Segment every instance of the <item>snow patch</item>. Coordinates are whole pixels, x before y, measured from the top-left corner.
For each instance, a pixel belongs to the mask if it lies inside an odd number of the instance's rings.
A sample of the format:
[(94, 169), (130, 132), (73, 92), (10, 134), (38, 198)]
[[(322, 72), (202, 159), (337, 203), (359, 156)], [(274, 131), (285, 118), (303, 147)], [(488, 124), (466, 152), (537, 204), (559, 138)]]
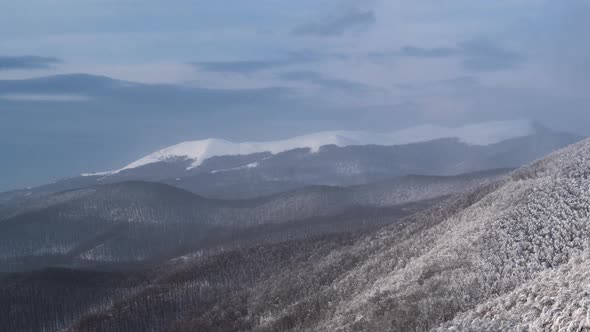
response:
[(214, 174), (222, 172), (225, 172), (239, 170), (254, 168), (259, 166), (259, 164), (258, 162), (254, 162), (249, 164), (241, 166), (228, 169), (214, 170), (210, 172), (210, 173)]
[(335, 145), (340, 147), (358, 145), (382, 145), (389, 146), (422, 142), (444, 138), (456, 138), (464, 143), (472, 145), (488, 145), (512, 138), (526, 136), (534, 133), (535, 129), (531, 122), (518, 120), (519, 121), (504, 121), (490, 122), (468, 125), (460, 127), (447, 127), (431, 125), (424, 125), (387, 133), (371, 133), (360, 131), (329, 131), (314, 133), (282, 140), (263, 142), (247, 142), (235, 143), (227, 140), (211, 138), (203, 140), (183, 142), (160, 150), (136, 161), (116, 171), (97, 173), (86, 173), (82, 176), (103, 175), (108, 175), (150, 164), (164, 161), (185, 160), (192, 161), (187, 170), (197, 167), (206, 159), (217, 156), (234, 155), (245, 155), (264, 152), (275, 154), (299, 148), (307, 148), (312, 153), (318, 152), (321, 146)]
[(113, 173), (113, 171), (106, 171), (105, 172), (87, 173), (83, 173), (79, 175), (83, 177), (100, 176), (104, 176), (109, 175)]

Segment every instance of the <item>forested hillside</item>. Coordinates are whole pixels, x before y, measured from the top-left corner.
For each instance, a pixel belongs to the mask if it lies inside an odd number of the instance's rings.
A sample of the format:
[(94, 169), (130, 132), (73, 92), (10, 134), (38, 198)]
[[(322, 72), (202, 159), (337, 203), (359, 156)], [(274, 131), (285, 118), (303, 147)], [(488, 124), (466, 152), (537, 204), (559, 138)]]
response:
[(466, 190), (497, 179), (505, 174), (506, 169), (448, 177), (411, 176), (380, 183), (349, 187), (315, 186), (275, 195), (247, 200), (230, 200), (208, 199), (183, 190), (160, 183), (126, 182), (72, 190), (28, 199), (3, 210), (4, 217), (0, 216), (0, 266), (2, 271), (24, 271), (45, 266), (92, 266), (98, 264), (112, 265), (145, 263), (152, 264), (197, 250), (214, 251), (247, 245), (262, 241), (273, 241), (305, 237), (316, 234), (343, 232), (389, 223), (428, 206), (441, 197)]

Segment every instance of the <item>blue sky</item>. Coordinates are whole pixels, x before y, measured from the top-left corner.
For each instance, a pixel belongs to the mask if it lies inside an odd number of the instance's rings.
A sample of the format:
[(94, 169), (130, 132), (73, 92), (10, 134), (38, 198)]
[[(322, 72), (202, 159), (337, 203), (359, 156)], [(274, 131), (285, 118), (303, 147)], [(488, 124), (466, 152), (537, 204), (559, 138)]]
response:
[(590, 4), (584, 0), (546, 1), (521, 0), (475, 1), (412, 1), (382, 0), (354, 1), (317, 0), (290, 1), (268, 0), (245, 1), (32, 0), (0, 2), (0, 153), (3, 157), (0, 190), (38, 184), (82, 172), (114, 169), (164, 146), (186, 140), (217, 137), (235, 140), (276, 139), (320, 130), (353, 129), (384, 131), (424, 123), (455, 125), (471, 122), (529, 118), (557, 129), (588, 134), (590, 98), (586, 90), (590, 81), (590, 46), (584, 33), (590, 30)]

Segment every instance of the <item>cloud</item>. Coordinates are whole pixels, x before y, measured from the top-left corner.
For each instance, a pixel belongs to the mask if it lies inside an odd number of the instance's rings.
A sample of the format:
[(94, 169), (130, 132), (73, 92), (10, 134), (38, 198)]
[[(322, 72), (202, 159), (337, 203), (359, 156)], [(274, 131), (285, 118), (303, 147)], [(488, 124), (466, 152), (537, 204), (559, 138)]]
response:
[(417, 83), (395, 83), (393, 86), (401, 90), (410, 91), (428, 91), (429, 95), (435, 89), (450, 89), (454, 91), (471, 91), (475, 88), (481, 86), (480, 80), (473, 76), (460, 76), (439, 80), (429, 81)]
[(365, 10), (353, 9), (339, 15), (325, 18), (320, 21), (309, 22), (295, 27), (291, 32), (292, 35), (297, 35), (302, 36), (306, 35), (327, 36), (331, 36), (340, 35), (348, 31), (362, 29), (372, 25), (376, 22), (376, 20), (374, 12), (370, 10)]
[(231, 61), (209, 62), (191, 62), (189, 63), (205, 71), (225, 73), (239, 73), (246, 74), (286, 66), (302, 64), (319, 61), (329, 56), (319, 54), (312, 52), (302, 51), (304, 52), (291, 52), (280, 58), (261, 60), (247, 60)]
[(460, 76), (452, 78), (448, 79), (445, 79), (434, 82), (435, 85), (451, 87), (455, 89), (471, 89), (477, 87), (481, 85), (480, 81), (474, 76)]
[(0, 70), (30, 69), (44, 69), (51, 68), (57, 64), (62, 63), (62, 60), (54, 57), (28, 56), (0, 56)]
[(463, 67), (469, 70), (478, 71), (494, 71), (512, 69), (518, 67), (524, 60), (524, 56), (514, 52), (502, 48), (496, 44), (488, 40), (482, 39), (473, 39), (468, 41), (464, 42), (459, 45), (459, 50), (465, 57), (462, 63)]
[(246, 73), (250, 73), (269, 69), (277, 67), (286, 66), (299, 63), (298, 61), (293, 61), (293, 59), (278, 59), (274, 60), (261, 60), (239, 61), (215, 62), (191, 62), (190, 64), (194, 65), (203, 70), (213, 72)]
[(454, 48), (443, 48), (445, 47), (437, 48), (423, 48), (412, 46), (406, 46), (401, 49), (400, 53), (402, 56), (432, 58), (447, 57), (455, 55), (458, 53), (458, 50)]
[(543, 5), (543, 10), (538, 11), (527, 20), (526, 25), (516, 25), (509, 31), (509, 35), (513, 42), (529, 52), (535, 61), (542, 64), (543, 75), (548, 82), (552, 82), (553, 87), (563, 93), (570, 94), (574, 93), (584, 97), (588, 95), (587, 91), (590, 84), (590, 44), (586, 40), (583, 31), (590, 31), (590, 2), (585, 0), (572, 0), (570, 1), (549, 1)]
[(80, 95), (56, 94), (43, 94), (15, 93), (10, 94), (4, 94), (0, 95), (0, 100), (17, 101), (26, 101), (49, 102), (75, 102), (86, 101), (90, 99), (86, 96)]
[(471, 71), (485, 72), (486, 71), (496, 71), (512, 69), (516, 68), (524, 62), (525, 57), (522, 55), (504, 48), (489, 39), (475, 38), (460, 43), (453, 47), (424, 48), (413, 46), (404, 46), (396, 55), (406, 57), (431, 58), (442, 58), (457, 57), (461, 59), (461, 63), (464, 68)]
[(337, 90), (344, 90), (354, 92), (358, 92), (365, 91), (369, 89), (367, 85), (357, 82), (342, 79), (332, 78), (328, 78), (318, 72), (305, 70), (293, 71), (283, 73), (276, 75), (281, 79), (287, 81), (309, 83), (326, 88)]
[(291, 66), (301, 65), (305, 65), (333, 59), (340, 60), (348, 59), (349, 55), (342, 53), (321, 53), (313, 51), (305, 50), (304, 51), (284, 53), (284, 56), (272, 59), (254, 60), (223, 61), (201, 62), (191, 62), (188, 64), (198, 67), (199, 69), (211, 72), (224, 73), (250, 74), (256, 72)]
[[(84, 97), (86, 108), (90, 110), (96, 109), (105, 112), (113, 111), (118, 112), (124, 111), (163, 112), (209, 112), (235, 107), (245, 108), (278, 103), (283, 98), (290, 93), (288, 88), (274, 87), (255, 89), (210, 89), (198, 88), (169, 84), (147, 84), (113, 79), (108, 77), (84, 74), (65, 74), (30, 79), (10, 80), (0, 80), (0, 106), (15, 108), (34, 101), (38, 107), (46, 106), (50, 110), (52, 103), (61, 102), (80, 101)], [(44, 104), (40, 102), (51, 102)]]

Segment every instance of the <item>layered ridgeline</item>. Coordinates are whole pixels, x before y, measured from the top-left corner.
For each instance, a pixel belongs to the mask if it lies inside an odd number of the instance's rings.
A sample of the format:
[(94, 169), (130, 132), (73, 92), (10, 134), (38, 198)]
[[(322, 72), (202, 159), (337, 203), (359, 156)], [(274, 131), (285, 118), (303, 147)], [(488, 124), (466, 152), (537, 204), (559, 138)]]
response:
[(424, 126), (383, 134), (349, 131), (322, 132), (280, 141), (235, 143), (217, 139), (185, 142), (157, 151), (118, 170), (96, 173), (88, 173), (44, 186), (0, 195), (0, 209), (3, 202), (15, 197), (19, 198), (101, 184), (134, 180), (162, 182), (208, 197), (236, 199), (257, 197), (313, 185), (329, 185), (348, 186), (380, 181), (411, 174), (452, 175), (490, 169), (519, 167), (557, 149), (580, 140), (576, 135), (554, 132), (526, 121), (484, 123), (455, 128)]
[(250, 200), (230, 200), (210, 199), (161, 183), (125, 182), (78, 189), (47, 195), (19, 202), (0, 211), (0, 271), (20, 271), (47, 266), (95, 266), (102, 264), (154, 264), (176, 256), (194, 251), (220, 249), (262, 241), (304, 237), (324, 233), (344, 232), (391, 222), (434, 203), (433, 199), (464, 191), (495, 180), (506, 174), (508, 170), (498, 170), (447, 177), (427, 176), (409, 176), (385, 182), (347, 187), (314, 186)]
[(505, 179), (448, 201), (443, 204), (364, 235), (342, 235), (264, 245), (245, 250), (227, 252), (205, 258), (194, 257), (173, 261), (155, 273), (156, 277), (133, 295), (85, 316), (69, 327), (73, 331), (170, 330), (179, 331), (427, 331), (583, 330), (590, 328), (588, 293), (588, 241), (590, 234), (590, 140), (557, 152), (543, 160), (515, 172)]

